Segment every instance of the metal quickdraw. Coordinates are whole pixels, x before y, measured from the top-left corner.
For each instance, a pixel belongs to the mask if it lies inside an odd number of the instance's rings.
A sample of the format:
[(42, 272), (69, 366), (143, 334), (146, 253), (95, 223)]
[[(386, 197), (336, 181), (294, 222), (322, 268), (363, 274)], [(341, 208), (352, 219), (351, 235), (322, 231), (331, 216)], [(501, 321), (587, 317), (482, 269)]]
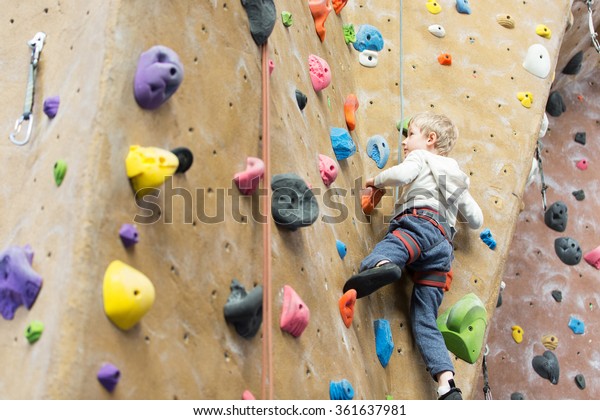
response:
[[(16, 120), (13, 132), (9, 136), (11, 142), (19, 146), (26, 144), (29, 140), (32, 132), (33, 120), (32, 110), (33, 106), (35, 89), (35, 84), (40, 55), (45, 42), (46, 34), (43, 32), (38, 32), (28, 43), (31, 50), (31, 57), (29, 69), (29, 73), (24, 106), (23, 114)], [(27, 128), (24, 140), (18, 140), (17, 137), (21, 131), (26, 121), (27, 123)]]
[(591, 36), (592, 42), (594, 46), (598, 53), (600, 53), (600, 43), (597, 38), (598, 34), (595, 32), (593, 18), (592, 10), (593, 0), (586, 0), (586, 3), (588, 8), (589, 24), (589, 28)]
[(543, 209), (544, 213), (546, 212), (547, 208), (546, 191), (548, 187), (545, 183), (543, 171), (541, 154), (542, 144), (538, 139), (535, 153), (539, 168), (539, 172), (541, 179), (541, 189)]

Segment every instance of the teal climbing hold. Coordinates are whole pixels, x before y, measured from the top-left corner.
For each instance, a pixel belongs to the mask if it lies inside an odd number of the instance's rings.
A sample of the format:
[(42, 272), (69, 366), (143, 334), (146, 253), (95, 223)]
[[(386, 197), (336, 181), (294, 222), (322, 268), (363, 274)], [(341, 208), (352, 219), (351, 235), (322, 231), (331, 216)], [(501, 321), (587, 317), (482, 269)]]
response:
[(352, 386), (348, 380), (344, 379), (336, 382), (330, 380), (330, 388), (329, 386), (330, 398), (332, 400), (349, 400), (353, 399), (354, 395), (354, 390)]
[(376, 135), (371, 137), (368, 141), (367, 146), (367, 152), (368, 156), (374, 160), (380, 170), (385, 166), (388, 160), (390, 153), (390, 149), (388, 144), (384, 137), (380, 135)]
[(576, 334), (583, 334), (584, 332), (585, 327), (584, 322), (580, 320), (573, 316), (571, 316), (568, 325), (571, 330)]
[(456, 0), (456, 7), (458, 12), (462, 14), (471, 14), (471, 11), (470, 6), (468, 0)]
[(337, 250), (339, 254), (341, 259), (343, 260), (347, 253), (347, 248), (345, 244), (341, 241), (340, 240), (336, 240), (336, 244)]
[(332, 127), (330, 130), (330, 137), (332, 144), (333, 149), (337, 160), (343, 160), (353, 155), (356, 151), (356, 146), (348, 130), (341, 128)]
[(382, 366), (385, 368), (388, 364), (393, 351), (394, 345), (389, 321), (382, 319), (378, 319), (374, 321), (375, 340), (376, 344), (376, 350), (377, 356)]

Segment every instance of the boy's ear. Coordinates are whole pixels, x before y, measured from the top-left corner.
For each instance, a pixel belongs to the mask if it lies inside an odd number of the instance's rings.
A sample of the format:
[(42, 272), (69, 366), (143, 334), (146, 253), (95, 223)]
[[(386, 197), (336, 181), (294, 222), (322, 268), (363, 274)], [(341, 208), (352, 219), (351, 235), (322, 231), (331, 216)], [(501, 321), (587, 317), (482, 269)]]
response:
[(427, 144), (432, 145), (433, 145), (436, 143), (437, 139), (437, 134), (433, 131), (429, 133), (427, 140)]

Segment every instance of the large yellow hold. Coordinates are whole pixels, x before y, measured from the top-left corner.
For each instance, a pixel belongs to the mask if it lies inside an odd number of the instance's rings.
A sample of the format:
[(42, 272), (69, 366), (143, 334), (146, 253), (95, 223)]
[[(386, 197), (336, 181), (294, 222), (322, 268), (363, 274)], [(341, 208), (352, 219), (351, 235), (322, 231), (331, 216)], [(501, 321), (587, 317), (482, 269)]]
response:
[(118, 327), (123, 330), (128, 330), (138, 323), (141, 319), (151, 308), (154, 302), (155, 296), (155, 290), (153, 284), (144, 274), (119, 260), (115, 260), (110, 264), (105, 273), (103, 285), (103, 295), (105, 312), (108, 318)]
[(179, 160), (175, 154), (167, 150), (154, 147), (141, 147), (138, 145), (132, 145), (126, 158), (126, 165), (127, 175), (131, 180), (134, 191), (142, 195), (149, 192), (153, 188), (160, 187), (165, 181), (167, 177), (173, 175), (179, 167)]

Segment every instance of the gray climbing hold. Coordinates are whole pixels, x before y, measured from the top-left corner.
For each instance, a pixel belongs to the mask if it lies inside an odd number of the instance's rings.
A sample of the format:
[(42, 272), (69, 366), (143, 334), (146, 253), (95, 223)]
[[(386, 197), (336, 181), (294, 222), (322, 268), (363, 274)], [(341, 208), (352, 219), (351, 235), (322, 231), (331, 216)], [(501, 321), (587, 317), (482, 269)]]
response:
[(548, 227), (558, 232), (564, 232), (566, 228), (568, 219), (568, 211), (567, 207), (565, 203), (561, 201), (557, 201), (547, 208), (546, 212), (544, 217), (545, 223)]
[(299, 90), (296, 90), (295, 93), (297, 103), (301, 111), (304, 109), (307, 103), (307, 97), (304, 93)]
[(575, 382), (578, 388), (582, 390), (584, 390), (586, 386), (585, 378), (583, 374), (577, 374), (575, 377)]
[(280, 226), (291, 230), (312, 225), (316, 220), (319, 214), (319, 210), (318, 203), (313, 193), (304, 180), (297, 175), (292, 173), (276, 175), (272, 177), (271, 186), (273, 190), (271, 208), (274, 221)]
[(520, 392), (513, 392), (510, 397), (511, 400), (525, 400), (525, 399), (524, 395)]
[(274, 27), (276, 19), (276, 9), (273, 0), (241, 0), (242, 5), (245, 9), (247, 13), (250, 25), (250, 30), (252, 37), (257, 45), (260, 46), (265, 45)]
[(581, 201), (585, 199), (585, 194), (584, 190), (580, 189), (581, 190), (573, 191), (572, 193), (575, 198), (579, 201)]
[(562, 97), (558, 91), (555, 91), (550, 93), (546, 106), (547, 113), (554, 117), (557, 117), (567, 110), (563, 100)]
[(572, 57), (562, 71), (563, 74), (574, 75), (578, 73), (581, 70), (583, 58), (583, 51), (580, 51)]
[(330, 130), (330, 137), (332, 144), (333, 149), (337, 160), (343, 160), (353, 155), (356, 151), (356, 146), (348, 130), (341, 128), (332, 127)]
[(388, 144), (384, 137), (380, 135), (376, 135), (371, 137), (368, 141), (367, 146), (367, 153), (369, 157), (373, 159), (376, 163), (378, 168), (381, 169), (385, 166), (388, 160), (390, 153), (390, 149)]
[(585, 145), (586, 143), (586, 132), (577, 132), (575, 136), (575, 142)]
[(581, 260), (582, 256), (582, 251), (577, 241), (569, 237), (560, 237), (555, 240), (555, 251), (561, 261), (568, 265), (574, 265), (578, 264)]
[(541, 356), (539, 355), (535, 356), (532, 361), (532, 365), (535, 372), (543, 378), (548, 379), (552, 384), (556, 385), (559, 380), (559, 364), (558, 360), (552, 351), (546, 350)]
[(553, 290), (551, 293), (552, 297), (554, 298), (556, 302), (561, 302), (562, 300), (562, 292), (559, 290)]
[(262, 320), (262, 307), (263, 291), (262, 286), (256, 286), (249, 294), (245, 289), (236, 279), (233, 279), (230, 286), (231, 292), (224, 307), (224, 315), (227, 322), (233, 324), (238, 334), (245, 338), (251, 338), (255, 336), (261, 326)]

